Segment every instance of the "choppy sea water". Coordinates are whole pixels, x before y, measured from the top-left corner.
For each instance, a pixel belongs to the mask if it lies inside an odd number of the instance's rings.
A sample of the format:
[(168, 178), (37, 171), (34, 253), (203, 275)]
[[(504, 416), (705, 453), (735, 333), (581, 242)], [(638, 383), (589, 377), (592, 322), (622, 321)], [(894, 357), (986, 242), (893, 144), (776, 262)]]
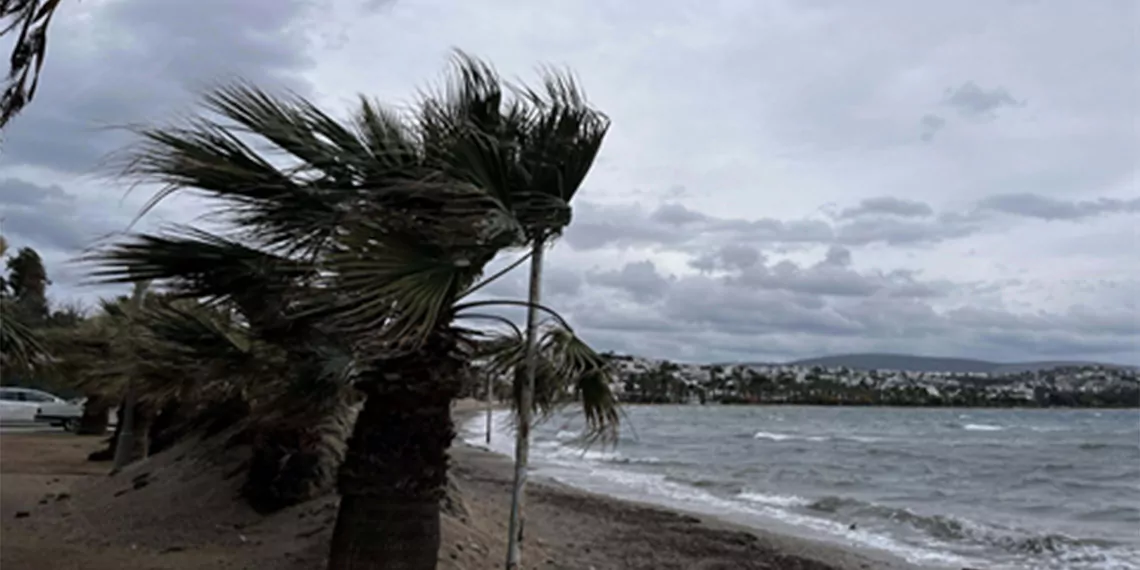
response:
[[(532, 449), (533, 472), (582, 489), (718, 516), (735, 522), (788, 531), (838, 543), (888, 552), (921, 566), (933, 568), (1055, 569), (1140, 569), (1140, 413), (1134, 410), (1010, 410), (714, 406), (630, 406), (618, 446), (582, 448), (579, 418), (569, 410), (536, 427)], [(508, 454), (514, 452), (509, 414), (495, 412), (491, 450)], [(485, 446), (482, 415), (463, 426), (463, 438), (473, 445)]]

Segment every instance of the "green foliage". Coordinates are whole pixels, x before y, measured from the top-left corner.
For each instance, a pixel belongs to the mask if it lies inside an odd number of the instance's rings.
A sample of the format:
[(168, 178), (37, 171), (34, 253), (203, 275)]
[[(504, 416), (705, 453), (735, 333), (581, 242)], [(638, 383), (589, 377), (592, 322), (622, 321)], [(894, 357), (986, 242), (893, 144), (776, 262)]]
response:
[[(47, 276), (38, 254), (32, 248), (23, 248), (7, 261), (8, 274), (0, 282), (0, 367), (4, 367), (4, 381), (10, 385), (15, 379), (26, 385), (46, 363), (48, 356), (47, 348), (36, 327), (43, 324), (48, 314), (46, 299)], [(0, 237), (0, 259), (7, 253), (8, 243)]]
[(29, 247), (23, 247), (13, 256), (8, 259), (6, 265), (8, 272), (5, 281), (10, 296), (10, 304), (5, 307), (7, 314), (19, 319), (26, 325), (34, 328), (44, 325), (50, 314), (46, 294), (47, 287), (50, 283), (42, 259), (36, 251)]

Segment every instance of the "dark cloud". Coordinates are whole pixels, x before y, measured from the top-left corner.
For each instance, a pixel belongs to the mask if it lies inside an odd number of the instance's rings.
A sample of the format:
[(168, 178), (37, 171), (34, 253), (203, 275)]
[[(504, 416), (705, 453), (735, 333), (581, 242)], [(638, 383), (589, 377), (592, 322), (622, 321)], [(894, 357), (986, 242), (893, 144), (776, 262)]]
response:
[(575, 205), (574, 222), (566, 232), (564, 239), (570, 246), (580, 250), (590, 250), (606, 247), (621, 247), (680, 244), (694, 237), (696, 232), (689, 231), (683, 232), (666, 224), (654, 222), (646, 211), (637, 204), (611, 205), (603, 205), (579, 202)]
[(235, 3), (228, 0), (204, 0), (196, 2), (127, 1), (68, 5), (53, 22), (51, 49), (36, 99), (4, 135), (5, 164), (33, 166), (69, 173), (88, 173), (101, 167), (104, 159), (131, 139), (120, 127), (143, 121), (167, 120), (173, 112), (185, 110), (197, 92), (229, 79), (241, 77), (263, 87), (286, 86), (303, 92), (307, 89), (298, 74), (311, 65), (305, 53), (307, 41), (303, 17), (311, 6), (307, 0), (251, 0)]
[(847, 267), (851, 265), (852, 261), (852, 255), (850, 250), (842, 246), (834, 245), (827, 250), (825, 259), (822, 263), (823, 265), (841, 267)]
[[(907, 272), (842, 276), (836, 267), (815, 266), (807, 268), (777, 264), (760, 281), (693, 275), (666, 281), (666, 289), (639, 303), (598, 302), (580, 307), (573, 313), (589, 338), (602, 339), (606, 347), (650, 356), (674, 358), (691, 352), (692, 343), (710, 348), (702, 356), (707, 360), (714, 353), (731, 360), (785, 359), (834, 352), (883, 351), (938, 355), (963, 354), (999, 360), (1077, 358), (1098, 358), (1127, 362), (1137, 362), (1137, 340), (1140, 336), (1140, 315), (1134, 306), (1128, 310), (1106, 310), (1080, 306), (1062, 312), (1020, 312), (1001, 307), (946, 302), (944, 293), (955, 287), (968, 293), (972, 286), (920, 281)], [(863, 283), (865, 294), (849, 295), (831, 286), (821, 288), (821, 283), (844, 283), (854, 291)], [(935, 293), (931, 295), (895, 295), (907, 287)], [(615, 333), (638, 333), (636, 341)]]
[(619, 270), (592, 274), (589, 278), (590, 282), (596, 284), (618, 289), (628, 294), (635, 300), (647, 302), (660, 297), (669, 286), (670, 280), (658, 273), (655, 264), (651, 261), (646, 260), (627, 264)]
[(692, 210), (680, 204), (672, 203), (662, 205), (650, 215), (650, 220), (670, 225), (682, 226), (707, 220), (707, 216), (698, 212)]
[(727, 245), (722, 247), (717, 252), (697, 256), (688, 262), (690, 266), (703, 272), (710, 272), (718, 270), (727, 270), (746, 269), (755, 265), (763, 259), (763, 255), (755, 248), (747, 245)]
[(982, 88), (972, 81), (968, 81), (957, 88), (948, 88), (944, 94), (943, 104), (956, 110), (960, 115), (970, 118), (992, 118), (998, 110), (1004, 107), (1015, 107), (1025, 104), (1016, 100), (1005, 88), (999, 87), (988, 90)]
[(100, 212), (93, 216), (83, 208), (74, 196), (58, 186), (41, 186), (16, 178), (0, 179), (0, 229), (9, 240), (34, 247), (43, 254), (50, 250), (56, 250), (73, 253), (96, 238), (124, 226), (115, 227), (113, 220), (106, 217)]
[(840, 218), (853, 218), (870, 215), (890, 215), (902, 217), (925, 217), (933, 215), (933, 210), (930, 205), (923, 202), (887, 196), (864, 199), (857, 206), (843, 210), (839, 215)]
[[(1076, 219), (1114, 213), (1134, 213), (1140, 211), (1140, 198), (1128, 200), (1104, 198), (1091, 201), (1065, 202), (1030, 194), (1009, 194), (984, 199), (968, 210), (936, 213), (926, 202), (886, 196), (864, 199), (855, 206), (844, 209), (830, 219), (743, 219), (714, 217), (678, 204), (668, 204), (651, 211), (637, 204), (578, 204), (574, 223), (566, 233), (566, 241), (576, 250), (587, 251), (609, 247), (628, 248), (671, 249), (691, 252), (703, 250), (715, 253), (703, 253), (691, 261), (692, 267), (704, 271), (719, 267), (726, 262), (719, 247), (748, 247), (764, 249), (792, 245), (808, 246), (825, 245), (866, 246), (879, 244), (898, 247), (925, 246), (962, 238), (994, 229), (1003, 229), (1009, 224), (993, 218), (992, 213), (1004, 213), (1043, 219)], [(726, 252), (737, 257), (734, 263), (746, 261), (751, 254), (739, 250)]]
[(858, 297), (887, 296), (894, 299), (935, 297), (945, 293), (950, 284), (921, 281), (914, 272), (902, 271), (885, 272), (877, 271), (860, 272), (852, 268), (852, 253), (842, 246), (832, 246), (826, 252), (822, 260), (810, 266), (801, 266), (786, 259), (771, 265), (755, 264), (739, 270), (724, 272), (726, 282), (747, 288), (785, 291), (793, 293), (822, 297)]
[(835, 242), (855, 246), (862, 246), (880, 243), (893, 246), (904, 246), (927, 245), (964, 237), (983, 230), (983, 223), (971, 216), (944, 214), (935, 218), (920, 220), (899, 219), (894, 217), (886, 218), (858, 218), (837, 226)]
[(1045, 220), (1077, 220), (1106, 214), (1121, 213), (1140, 213), (1140, 197), (1126, 200), (1107, 198), (1100, 198), (1095, 200), (1077, 201), (1060, 200), (1030, 193), (1018, 193), (993, 196), (983, 200), (978, 205), (979, 209)]
[(946, 120), (941, 116), (934, 114), (925, 114), (920, 120), (920, 138), (925, 142), (931, 141), (935, 136), (946, 124)]

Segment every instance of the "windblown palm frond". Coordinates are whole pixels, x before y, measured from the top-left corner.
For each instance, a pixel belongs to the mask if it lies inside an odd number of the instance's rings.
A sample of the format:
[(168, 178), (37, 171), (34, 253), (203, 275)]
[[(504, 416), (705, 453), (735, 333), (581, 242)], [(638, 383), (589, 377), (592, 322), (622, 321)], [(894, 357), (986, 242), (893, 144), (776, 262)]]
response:
[(422, 157), (412, 133), (398, 118), (364, 99), (352, 120), (342, 123), (295, 95), (274, 96), (247, 84), (240, 83), (216, 90), (205, 98), (205, 114), (182, 126), (145, 128), (136, 130), (143, 142), (126, 157), (123, 174), (141, 183), (161, 183), (164, 187), (147, 204), (142, 213), (177, 191), (188, 190), (220, 200), (216, 211), (220, 218), (244, 229), (254, 241), (271, 250), (312, 255), (323, 250), (338, 229), (342, 216), (357, 206), (365, 196), (386, 191), (397, 181), (417, 181), (429, 173), (420, 167)]
[(421, 101), (417, 124), (423, 144), (426, 163), (454, 180), (470, 183), (485, 190), (506, 208), (510, 208), (514, 189), (525, 182), (526, 173), (518, 169), (518, 134), (524, 127), (528, 112), (519, 101), (507, 99), (503, 82), (490, 65), (457, 50), (454, 54), (451, 69), (443, 89), (425, 93)]
[(0, 97), (0, 130), (35, 97), (46, 51), (48, 27), (61, 0), (0, 0), (0, 32), (0, 37), (7, 37), (12, 33), (17, 33), (9, 60), (9, 68)]
[(246, 318), (258, 325), (265, 334), (279, 334), (290, 324), (281, 320), (290, 294), (301, 284), (316, 277), (316, 268), (308, 263), (269, 253), (214, 234), (191, 228), (181, 227), (162, 235), (136, 234), (88, 254), (81, 259), (95, 266), (89, 274), (92, 281), (99, 283), (123, 283), (145, 278), (165, 283), (175, 297), (204, 299), (212, 303), (231, 302), (240, 307)]
[[(620, 422), (618, 403), (609, 387), (614, 379), (612, 370), (606, 360), (568, 329), (560, 326), (548, 326), (543, 331), (538, 344), (538, 362), (534, 400), (535, 410), (545, 417), (567, 405), (577, 402), (582, 406), (586, 420), (587, 438), (613, 441)], [(517, 332), (495, 334), (481, 343), (478, 356), (483, 362), (484, 373), (509, 379), (514, 387), (514, 405), (516, 413), (526, 357), (526, 339)]]
[(527, 184), (516, 188), (512, 201), (516, 214), (531, 238), (557, 234), (570, 223), (571, 216), (569, 203), (580, 188), (591, 168), (610, 125), (608, 117), (587, 104), (584, 94), (569, 73), (547, 71), (543, 79), (544, 91), (517, 87), (529, 104), (527, 108), (531, 110), (518, 133), (521, 167), (527, 174)]

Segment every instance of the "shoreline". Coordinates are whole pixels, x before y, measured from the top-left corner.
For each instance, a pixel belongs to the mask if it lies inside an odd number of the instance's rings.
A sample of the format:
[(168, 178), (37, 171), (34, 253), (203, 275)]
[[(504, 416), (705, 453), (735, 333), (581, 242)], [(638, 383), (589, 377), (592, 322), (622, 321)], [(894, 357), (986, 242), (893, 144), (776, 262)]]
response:
[[(916, 570), (920, 568), (887, 552), (840, 544), (797, 534), (789, 524), (786, 528), (764, 528), (733, 521), (727, 518), (646, 501), (631, 500), (593, 492), (536, 473), (527, 486), (528, 525), (535, 528), (539, 538), (535, 542), (548, 553), (561, 550), (560, 546), (585, 546), (591, 537), (597, 542), (590, 547), (608, 553), (612, 560), (623, 560), (624, 565), (597, 565), (580, 567), (596, 569), (651, 568), (764, 569), (857, 570)], [(472, 484), (479, 486), (478, 495), (508, 495), (513, 480), (513, 459), (484, 447), (467, 443), (462, 438), (462, 428), (485, 410), (482, 402), (460, 401), (453, 409), (454, 421), (460, 434), (452, 445), (453, 471), (465, 493)], [(649, 535), (668, 535), (669, 539), (656, 544), (645, 560), (629, 560), (630, 550), (642, 550), (628, 540), (614, 542), (606, 536), (615, 534), (613, 526), (627, 526), (638, 530), (635, 540), (646, 540)], [(561, 532), (547, 532), (548, 525), (553, 526)], [(573, 535), (561, 540), (558, 535)]]
[(1140, 402), (1128, 405), (1078, 406), (1048, 405), (1050, 406), (1030, 405), (970, 405), (948, 404), (929, 405), (925, 404), (854, 403), (824, 403), (773, 401), (753, 402), (710, 402), (706, 403), (674, 402), (643, 402), (627, 401), (622, 403), (623, 406), (695, 406), (718, 407), (774, 407), (850, 408), (911, 409), (952, 409), (975, 410), (1063, 410), (1067, 411), (1080, 410), (1109, 410), (1113, 411), (1128, 410), (1140, 410)]
[[(58, 433), (5, 433), (0, 439), (0, 533), (3, 537), (0, 565), (5, 568), (65, 568), (97, 570), (196, 570), (200, 568), (312, 570), (325, 569), (339, 500), (335, 493), (269, 514), (257, 513), (238, 498), (249, 449), (224, 446), (224, 439), (189, 440), (109, 476), (107, 464), (86, 461), (87, 453), (103, 446), (102, 438)], [(714, 516), (589, 492), (536, 475), (528, 487), (523, 560), (526, 570), (907, 570), (915, 566), (857, 547), (804, 538), (772, 526), (745, 526)], [(458, 441), (452, 446), (450, 486), (454, 488), (442, 505), (438, 570), (491, 570), (504, 566), (513, 468), (511, 458)], [(457, 402), (452, 415), (459, 426), (484, 410), (482, 402)]]

